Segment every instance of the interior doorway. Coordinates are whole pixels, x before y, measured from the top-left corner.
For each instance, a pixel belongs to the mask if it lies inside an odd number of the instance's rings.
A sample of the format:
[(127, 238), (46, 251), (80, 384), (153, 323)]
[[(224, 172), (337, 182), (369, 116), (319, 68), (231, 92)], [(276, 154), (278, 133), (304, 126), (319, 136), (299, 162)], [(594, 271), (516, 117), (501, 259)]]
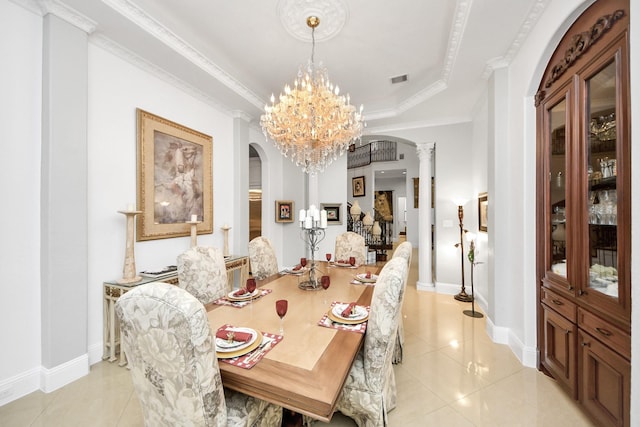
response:
[(258, 153), (251, 144), (249, 147), (249, 230), (249, 240), (262, 235), (262, 162)]

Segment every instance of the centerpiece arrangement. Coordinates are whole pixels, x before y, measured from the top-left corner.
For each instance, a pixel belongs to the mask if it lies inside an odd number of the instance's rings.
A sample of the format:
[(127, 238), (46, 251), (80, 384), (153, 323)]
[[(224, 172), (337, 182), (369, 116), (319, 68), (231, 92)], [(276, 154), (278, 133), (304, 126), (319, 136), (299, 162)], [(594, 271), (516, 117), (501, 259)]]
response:
[(311, 254), (311, 261), (309, 266), (308, 275), (303, 276), (299, 283), (299, 288), (307, 290), (316, 290), (321, 289), (321, 284), (317, 276), (317, 269), (315, 261), (315, 253), (319, 248), (319, 244), (325, 237), (325, 230), (327, 227), (327, 213), (325, 209), (318, 210), (315, 205), (310, 205), (309, 209), (305, 211), (303, 208), (299, 213), (299, 218), (301, 233), (301, 237), (309, 246)]

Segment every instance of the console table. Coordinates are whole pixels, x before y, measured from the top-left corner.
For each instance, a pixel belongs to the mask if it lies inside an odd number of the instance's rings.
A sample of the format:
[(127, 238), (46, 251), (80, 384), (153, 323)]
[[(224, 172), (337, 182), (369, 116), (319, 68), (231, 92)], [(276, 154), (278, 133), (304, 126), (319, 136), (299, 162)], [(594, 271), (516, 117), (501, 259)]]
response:
[[(178, 277), (177, 273), (159, 278), (143, 277), (143, 279), (135, 283), (121, 284), (115, 280), (111, 281), (107, 281), (103, 283), (103, 360), (116, 361), (118, 352), (120, 357), (120, 366), (124, 366), (127, 362), (123, 351), (119, 351), (120, 341), (120, 330), (118, 322), (115, 315), (115, 302), (124, 294), (137, 286), (147, 283), (159, 281), (177, 285), (179, 281)], [(239, 272), (239, 282), (241, 285), (245, 283), (248, 277), (249, 271), (249, 260), (247, 256), (242, 256), (232, 255), (225, 257), (225, 262), (228, 279), (228, 288), (230, 292), (233, 288), (235, 282), (236, 272)]]

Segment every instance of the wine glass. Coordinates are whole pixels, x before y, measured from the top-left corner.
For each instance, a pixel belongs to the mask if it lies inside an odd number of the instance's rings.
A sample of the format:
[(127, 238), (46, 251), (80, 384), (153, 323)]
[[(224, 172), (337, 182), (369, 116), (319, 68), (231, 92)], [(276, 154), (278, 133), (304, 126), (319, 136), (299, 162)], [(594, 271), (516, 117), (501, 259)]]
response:
[[(330, 284), (330, 276), (326, 275), (323, 275), (321, 278), (321, 284), (322, 288), (326, 291), (329, 288)], [(327, 305), (325, 304), (327, 304), (326, 293), (327, 292), (324, 293), (323, 304)]]
[(332, 257), (332, 254), (331, 253), (327, 253), (326, 256), (327, 263), (328, 262), (330, 262)]
[(349, 263), (351, 266), (355, 266), (356, 262), (356, 261), (355, 257), (351, 256), (350, 258), (349, 256)]
[(288, 301), (283, 299), (281, 300), (277, 300), (275, 303), (276, 311), (278, 315), (280, 318), (280, 335), (284, 335), (283, 323), (283, 319), (287, 312), (288, 306)]
[(302, 257), (300, 260), (300, 264), (304, 269), (305, 265), (306, 267), (307, 261), (306, 257)]

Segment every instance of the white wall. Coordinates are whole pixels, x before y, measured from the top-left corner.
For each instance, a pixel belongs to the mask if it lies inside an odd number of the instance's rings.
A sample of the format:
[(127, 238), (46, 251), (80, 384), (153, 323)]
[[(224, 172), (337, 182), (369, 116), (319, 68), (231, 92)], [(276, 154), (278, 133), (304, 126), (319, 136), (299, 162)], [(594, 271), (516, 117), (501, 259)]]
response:
[(0, 127), (2, 134), (2, 151), (0, 173), (0, 199), (3, 207), (0, 211), (0, 266), (4, 276), (0, 289), (0, 340), (3, 344), (0, 353), (0, 405), (36, 389), (39, 385), (39, 369), (41, 361), (40, 328), (40, 177), (42, 93), (42, 18), (23, 9), (8, 1), (0, 1), (0, 26), (3, 34), (0, 38), (0, 57), (4, 58), (0, 74), (0, 91), (3, 101), (0, 105)]

